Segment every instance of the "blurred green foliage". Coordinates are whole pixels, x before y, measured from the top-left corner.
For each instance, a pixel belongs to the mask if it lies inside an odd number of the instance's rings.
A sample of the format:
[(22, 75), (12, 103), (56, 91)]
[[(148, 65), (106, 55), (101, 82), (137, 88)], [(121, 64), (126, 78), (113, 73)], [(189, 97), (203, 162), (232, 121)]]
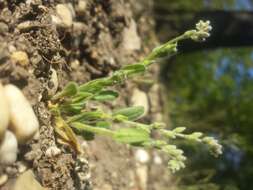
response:
[[(168, 90), (168, 102), (167, 109), (169, 110), (172, 126), (186, 126), (192, 130), (196, 130), (204, 132), (211, 132), (211, 134), (222, 139), (225, 148), (223, 157), (217, 161), (211, 161), (205, 154), (193, 155), (193, 148), (187, 152), (191, 157), (190, 161), (191, 168), (186, 168), (187, 172), (183, 170), (183, 175), (179, 175), (181, 179), (181, 184), (189, 184), (181, 189), (212, 189), (214, 190), (220, 187), (222, 189), (253, 189), (252, 177), (253, 173), (253, 110), (253, 55), (251, 49), (224, 49), (214, 51), (193, 53), (178, 56), (170, 65), (167, 69), (167, 74), (166, 78)], [(208, 184), (212, 182), (216, 184)], [(204, 184), (209, 186), (203, 186)]]
[[(179, 126), (186, 126), (191, 130), (196, 130), (204, 132), (223, 140), (224, 150), (224, 155), (218, 160), (210, 160), (202, 150), (197, 149), (189, 144), (180, 144), (188, 147), (186, 154), (190, 163), (187, 168), (177, 175), (178, 185), (180, 190), (216, 190), (220, 189), (229, 190), (246, 190), (253, 189), (253, 184), (252, 180), (253, 174), (253, 71), (253, 56), (252, 49), (248, 48), (241, 48), (239, 49), (221, 49), (209, 52), (205, 51), (181, 55), (168, 62), (162, 70), (162, 76), (167, 87), (167, 104), (166, 108), (169, 115), (168, 119), (172, 127)], [(253, 10), (253, 0), (155, 0), (155, 6), (159, 8), (166, 9), (170, 12), (177, 11), (186, 11), (195, 12), (209, 10), (227, 10), (236, 11)], [(176, 20), (179, 26), (183, 17), (179, 14), (168, 14), (168, 26), (171, 22)], [(161, 35), (170, 33), (170, 27), (167, 27)]]
[(159, 6), (163, 8), (168, 8), (168, 10), (186, 10), (190, 11), (207, 10), (213, 9), (218, 10), (241, 10), (250, 9), (250, 5), (252, 4), (252, 0), (156, 0), (155, 2), (156, 6)]

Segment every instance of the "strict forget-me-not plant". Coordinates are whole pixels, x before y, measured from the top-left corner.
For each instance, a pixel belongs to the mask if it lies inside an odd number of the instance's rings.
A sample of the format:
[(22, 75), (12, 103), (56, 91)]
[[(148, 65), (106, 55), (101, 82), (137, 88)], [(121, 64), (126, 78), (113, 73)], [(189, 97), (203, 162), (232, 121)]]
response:
[[(155, 148), (168, 155), (168, 168), (173, 172), (185, 167), (184, 163), (186, 159), (183, 151), (173, 144), (173, 140), (178, 139), (182, 139), (199, 143), (206, 145), (215, 157), (222, 153), (222, 148), (218, 141), (212, 137), (205, 137), (202, 133), (198, 132), (187, 134), (185, 132), (186, 127), (179, 127), (172, 130), (167, 129), (165, 124), (156, 122), (149, 124), (138, 122), (138, 119), (144, 114), (144, 108), (139, 106), (122, 108), (113, 110), (111, 112), (105, 111), (98, 107), (94, 108), (89, 107), (89, 102), (97, 102), (114, 101), (119, 95), (117, 92), (107, 88), (119, 84), (137, 75), (143, 74), (148, 68), (151, 65), (160, 59), (177, 52), (177, 43), (185, 39), (191, 39), (195, 41), (202, 42), (208, 37), (212, 28), (209, 21), (200, 21), (194, 30), (190, 30), (181, 35), (154, 49), (147, 57), (135, 64), (124, 66), (120, 69), (116, 71), (110, 76), (93, 80), (81, 85), (71, 82), (66, 85), (64, 89), (51, 98), (49, 103), (49, 107), (53, 115), (55, 130), (58, 135), (61, 142), (69, 144), (78, 152), (82, 152), (76, 138), (75, 134), (82, 134), (85, 138), (89, 138), (95, 135), (102, 135), (107, 136), (118, 142), (146, 148)], [(151, 135), (154, 131), (160, 134), (158, 139)], [(116, 124), (122, 127), (111, 127)]]

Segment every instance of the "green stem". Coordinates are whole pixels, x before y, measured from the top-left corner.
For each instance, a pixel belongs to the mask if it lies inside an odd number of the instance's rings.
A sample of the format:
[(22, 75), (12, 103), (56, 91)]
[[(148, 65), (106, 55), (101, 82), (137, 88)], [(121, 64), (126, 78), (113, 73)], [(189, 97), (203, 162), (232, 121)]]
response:
[[(186, 39), (190, 37), (189, 32), (185, 33), (180, 36), (175, 38), (176, 39), (171, 40), (155, 49), (144, 59), (141, 61), (132, 65), (136, 65), (140, 64), (146, 67), (147, 67), (154, 63), (155, 60), (161, 58), (170, 53), (175, 53), (176, 51), (177, 44), (176, 43), (182, 40)], [(134, 70), (128, 70), (120, 69), (112, 74), (112, 76), (95, 80), (80, 86), (80, 89), (83, 90), (89, 85), (100, 86), (104, 88), (105, 87), (112, 86), (116, 84), (121, 83), (135, 75), (144, 73), (144, 71), (142, 72)]]
[(173, 44), (178, 42), (189, 38), (189, 34), (185, 33), (167, 42), (165, 45), (168, 44), (166, 45), (170, 44)]

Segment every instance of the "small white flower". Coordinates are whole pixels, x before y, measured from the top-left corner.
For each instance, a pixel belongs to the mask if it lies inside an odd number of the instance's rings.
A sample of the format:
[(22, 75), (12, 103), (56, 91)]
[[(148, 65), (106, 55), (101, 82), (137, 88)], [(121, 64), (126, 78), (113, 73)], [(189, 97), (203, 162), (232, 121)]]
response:
[(212, 26), (210, 25), (210, 21), (207, 21), (205, 22), (201, 20), (196, 24), (196, 28), (198, 31), (202, 31), (208, 33), (212, 30)]
[(195, 41), (205, 41), (210, 35), (210, 31), (212, 30), (212, 26), (210, 25), (210, 21), (204, 21), (200, 20), (196, 25), (196, 29), (192, 31), (191, 39)]

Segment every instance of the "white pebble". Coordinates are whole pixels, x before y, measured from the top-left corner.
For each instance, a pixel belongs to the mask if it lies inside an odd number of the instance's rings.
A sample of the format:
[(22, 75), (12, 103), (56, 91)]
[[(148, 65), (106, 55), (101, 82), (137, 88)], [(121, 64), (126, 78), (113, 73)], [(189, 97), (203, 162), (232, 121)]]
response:
[(15, 162), (17, 158), (18, 148), (17, 140), (15, 136), (12, 132), (8, 131), (6, 131), (2, 144), (0, 146), (0, 164), (11, 164)]
[(0, 143), (2, 139), (8, 126), (9, 120), (9, 108), (7, 102), (6, 97), (4, 93), (4, 89), (1, 83), (0, 84)]
[(56, 11), (58, 15), (61, 19), (63, 23), (66, 27), (70, 27), (71, 26), (73, 22), (73, 18), (72, 11), (68, 5), (66, 4), (58, 4), (56, 7)]
[(63, 22), (60, 17), (55, 15), (51, 15), (51, 20), (54, 25), (59, 26), (57, 27), (63, 26)]
[(62, 152), (61, 151), (58, 147), (54, 146), (49, 147), (46, 151), (45, 154), (47, 157), (53, 157), (58, 155)]
[(84, 13), (86, 10), (87, 6), (87, 2), (84, 0), (79, 0), (76, 8), (77, 12)]
[(154, 154), (154, 158), (153, 159), (155, 164), (157, 165), (161, 165), (163, 162), (162, 158), (157, 154)]
[(24, 162), (20, 161), (18, 162), (17, 163), (17, 168), (19, 173), (23, 173), (27, 170), (27, 166)]
[(144, 107), (144, 115), (146, 115), (148, 113), (149, 109), (149, 105), (148, 98), (146, 93), (142, 91), (137, 88), (136, 87), (133, 91), (132, 97), (131, 98), (131, 102), (133, 106), (140, 106)]
[(15, 62), (21, 65), (22, 66), (27, 66), (29, 63), (29, 59), (27, 53), (23, 51), (16, 51), (11, 54), (11, 59)]
[(38, 130), (39, 126), (39, 123), (37, 118), (30, 104), (23, 94), (21, 90), (19, 90), (16, 86), (12, 85), (6, 85), (4, 88), (5, 92), (8, 102), (10, 110), (10, 127), (9, 125), (10, 130), (14, 133), (18, 141), (18, 143), (23, 144), (31, 140)]
[(124, 49), (128, 51), (130, 51), (139, 50), (141, 47), (141, 40), (138, 34), (137, 30), (137, 26), (135, 21), (133, 20), (131, 20), (128, 28), (125, 28), (123, 31), (123, 35), (122, 44)]
[(144, 164), (148, 162), (150, 158), (148, 152), (143, 149), (138, 149), (135, 153), (135, 157), (136, 161), (140, 162), (138, 163), (143, 163)]
[(58, 82), (58, 78), (57, 73), (55, 69), (51, 69), (52, 74), (51, 75), (50, 81), (53, 85), (53, 86), (49, 91), (49, 93), (53, 95), (54, 94), (55, 94), (58, 88), (59, 83)]

